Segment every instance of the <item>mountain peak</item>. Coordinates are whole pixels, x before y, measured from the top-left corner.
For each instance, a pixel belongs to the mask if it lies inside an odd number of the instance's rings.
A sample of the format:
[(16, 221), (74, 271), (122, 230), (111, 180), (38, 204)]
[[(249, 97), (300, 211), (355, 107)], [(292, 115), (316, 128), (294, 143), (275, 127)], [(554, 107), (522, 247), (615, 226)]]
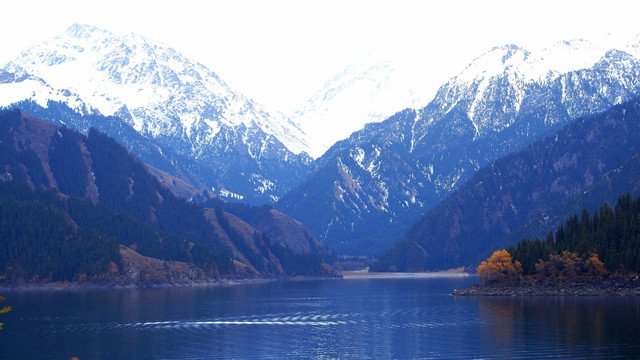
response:
[(432, 84), (424, 81), (423, 70), (414, 66), (408, 66), (390, 61), (371, 58), (366, 58), (350, 64), (330, 80), (301, 107), (292, 116), (305, 132), (314, 138), (310, 155), (318, 157), (338, 141), (348, 138), (352, 133), (361, 129), (367, 124), (381, 122), (401, 110), (407, 108), (416, 108), (424, 106), (432, 97), (435, 89)]
[(518, 46), (514, 44), (508, 44), (503, 46), (495, 47), (488, 53), (496, 52), (498, 56), (502, 54), (501, 61), (503, 65), (507, 65), (512, 62), (516, 62), (526, 60), (532, 54), (523, 48)]
[(113, 35), (112, 33), (104, 29), (99, 28), (95, 26), (86, 24), (75, 23), (70, 25), (61, 36), (71, 37), (77, 39), (88, 39), (94, 36), (98, 35), (104, 37), (108, 37)]
[(560, 41), (544, 49), (533, 52), (516, 45), (510, 44), (495, 47), (478, 57), (462, 72), (456, 77), (457, 81), (470, 84), (480, 80), (512, 73), (512, 78), (516, 77), (526, 82), (546, 82), (562, 74), (573, 71), (591, 68), (594, 64), (598, 62), (609, 49), (603, 44), (598, 44), (582, 39)]
[(486, 79), (503, 74), (506, 72), (515, 72), (522, 73), (527, 77), (534, 76), (529, 74), (528, 68), (533, 60), (530, 52), (516, 45), (509, 44), (503, 46), (495, 47), (478, 57), (462, 72), (456, 78), (466, 83), (472, 83), (481, 79)]
[[(526, 145), (580, 117), (599, 112), (637, 95), (640, 88), (640, 66), (632, 57), (625, 61), (624, 53), (610, 52), (606, 56), (610, 61), (610, 71), (603, 71), (594, 65), (606, 52), (606, 48), (581, 40), (556, 43), (549, 50), (529, 51), (514, 45), (495, 47), (479, 57), (461, 73), (439, 88), (434, 100), (419, 111), (400, 113), (378, 124), (368, 126), (335, 145), (316, 162), (317, 171), (278, 203), (280, 209), (309, 225), (316, 236), (347, 253), (362, 254), (368, 251), (375, 255), (375, 248), (392, 236), (401, 237), (404, 230), (420, 215), (448, 196), (482, 166)], [(445, 232), (458, 233), (460, 226), (454, 213), (452, 226), (444, 227)], [(482, 220), (491, 224), (494, 213), (486, 212)], [(491, 192), (482, 192), (482, 199), (491, 198)], [(503, 209), (511, 210), (508, 201)]]

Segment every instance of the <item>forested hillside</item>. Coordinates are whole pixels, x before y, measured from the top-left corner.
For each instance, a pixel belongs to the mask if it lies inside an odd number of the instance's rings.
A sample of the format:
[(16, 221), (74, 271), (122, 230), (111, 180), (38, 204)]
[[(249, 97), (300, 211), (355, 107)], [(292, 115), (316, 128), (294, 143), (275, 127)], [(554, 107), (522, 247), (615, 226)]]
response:
[[(324, 264), (320, 255), (295, 252), (283, 244), (250, 227), (243, 231), (243, 236), (236, 236), (239, 228), (244, 228), (240, 220), (226, 213), (216, 217), (206, 216), (207, 210), (202, 205), (191, 203), (177, 197), (149, 173), (145, 165), (111, 138), (93, 129), (85, 136), (66, 128), (59, 128), (15, 110), (0, 114), (0, 177), (6, 185), (20, 183), (32, 189), (50, 189), (59, 191), (62, 196), (53, 192), (48, 201), (39, 200), (34, 206), (26, 199), (14, 196), (8, 189), (7, 218), (16, 217), (13, 210), (34, 211), (34, 216), (27, 216), (25, 227), (41, 227), (30, 223), (42, 217), (48, 217), (47, 224), (68, 223), (70, 227), (59, 236), (106, 239), (116, 248), (109, 247), (109, 257), (99, 256), (96, 261), (87, 260), (97, 249), (69, 250), (54, 247), (63, 243), (54, 242), (44, 247), (37, 245), (34, 249), (49, 249), (30, 258), (47, 257), (56, 269), (70, 256), (89, 261), (89, 265), (64, 272), (64, 276), (34, 268), (14, 251), (6, 255), (12, 257), (2, 264), (13, 264), (5, 273), (9, 281), (20, 279), (28, 281), (36, 279), (63, 280), (105, 278), (105, 265), (113, 272), (110, 263), (119, 264), (118, 244), (126, 246), (146, 256), (167, 261), (179, 261), (195, 266), (210, 279), (225, 277), (262, 277), (302, 275), (336, 276), (335, 272)], [(16, 229), (13, 236), (7, 236), (6, 245), (24, 249), (31, 237)], [(91, 240), (91, 244), (102, 244), (101, 240)], [(46, 255), (47, 251), (54, 251), (58, 256)], [(36, 237), (32, 241), (50, 241)], [(20, 268), (26, 268), (21, 272), (13, 272)], [(88, 272), (87, 266), (96, 268)]]
[(116, 238), (108, 237), (92, 229), (76, 226), (63, 210), (65, 203), (54, 191), (34, 192), (24, 186), (14, 182), (0, 182), (0, 266), (0, 273), (4, 277), (3, 281), (32, 280), (72, 281), (80, 278), (97, 279), (110, 277), (122, 270), (122, 263)]
[(183, 239), (163, 234), (129, 216), (117, 213), (101, 204), (95, 205), (77, 198), (62, 196), (53, 190), (32, 190), (25, 185), (14, 181), (1, 181), (0, 186), (0, 230), (2, 241), (0, 245), (0, 273), (6, 278), (2, 280), (9, 283), (24, 282), (70, 281), (78, 280), (126, 282), (122, 259), (119, 249), (119, 245), (125, 245), (146, 256), (169, 261), (178, 261), (193, 264), (202, 271), (202, 278), (212, 278), (233, 273), (232, 263), (229, 255), (215, 252), (203, 245), (190, 243)]

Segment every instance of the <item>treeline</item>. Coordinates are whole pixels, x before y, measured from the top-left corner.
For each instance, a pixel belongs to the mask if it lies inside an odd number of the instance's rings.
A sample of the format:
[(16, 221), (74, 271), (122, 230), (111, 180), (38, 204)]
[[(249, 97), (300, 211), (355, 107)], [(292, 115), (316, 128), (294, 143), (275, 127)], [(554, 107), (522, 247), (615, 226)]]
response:
[(0, 268), (0, 277), (9, 282), (26, 281), (39, 281), (107, 280), (122, 271), (122, 262), (119, 250), (120, 244), (130, 247), (143, 255), (165, 260), (173, 260), (192, 263), (202, 269), (210, 276), (232, 273), (232, 262), (229, 257), (202, 244), (192, 243), (178, 236), (164, 234), (129, 216), (115, 211), (101, 204), (95, 204), (73, 197), (67, 198), (59, 196), (55, 190), (33, 190), (24, 184), (13, 181), (0, 181)]
[(312, 276), (323, 275), (329, 272), (323, 268), (323, 260), (320, 255), (313, 253), (300, 254), (295, 252), (287, 247), (267, 237), (266, 241), (270, 246), (271, 250), (279, 260), (286, 274), (293, 276)]
[(148, 225), (143, 223), (128, 215), (117, 212), (102, 204), (93, 205), (76, 198), (70, 198), (67, 202), (66, 207), (71, 218), (80, 226), (92, 228), (108, 236), (117, 238), (120, 243), (135, 250), (142, 255), (168, 261), (179, 261), (193, 264), (200, 268), (209, 276), (232, 273), (233, 269), (231, 258), (225, 253), (215, 251), (206, 245), (198, 243), (193, 243), (182, 237), (161, 232)]
[(550, 232), (545, 239), (523, 239), (518, 244), (506, 249), (513, 259), (521, 264), (524, 276), (537, 274), (543, 277), (551, 277), (561, 275), (572, 275), (576, 272), (591, 273), (598, 272), (598, 265), (596, 261), (601, 261), (605, 271), (623, 273), (640, 272), (640, 198), (632, 199), (630, 193), (620, 197), (613, 209), (605, 203), (592, 216), (584, 209), (580, 217), (576, 215), (568, 219), (564, 225), (559, 227), (555, 233)]
[(59, 191), (65, 194), (82, 198), (86, 195), (89, 180), (88, 176), (89, 170), (85, 162), (81, 145), (84, 136), (66, 127), (61, 127), (53, 138), (52, 143), (49, 149), (49, 164), (54, 177), (56, 180)]
[(2, 166), (0, 173), (7, 172), (11, 174), (11, 178), (21, 182), (31, 181), (32, 184), (37, 187), (41, 186), (48, 187), (50, 183), (39, 157), (33, 150), (29, 148), (19, 151), (14, 136), (14, 128), (20, 126), (20, 122), (21, 114), (20, 110), (0, 111), (0, 166)]
[(45, 107), (32, 100), (23, 100), (12, 105), (13, 111), (25, 113), (53, 124), (60, 128), (67, 127), (85, 134), (94, 126), (99, 132), (110, 134), (119, 144), (128, 144), (125, 146), (133, 150), (143, 162), (170, 173), (176, 168), (172, 161), (175, 154), (165, 147), (161, 149), (153, 145), (152, 141), (140, 134), (123, 120), (114, 116), (105, 116), (98, 114), (80, 114), (63, 102), (49, 100)]
[(205, 207), (215, 209), (219, 208), (225, 212), (230, 213), (246, 222), (253, 225), (268, 215), (273, 208), (271, 205), (255, 206), (243, 203), (226, 202), (217, 197), (215, 198), (211, 198), (201, 204)]
[(77, 226), (61, 208), (62, 203), (53, 191), (32, 191), (25, 186), (14, 182), (0, 182), (0, 257), (0, 275), (8, 282), (41, 280), (48, 281), (96, 280), (108, 278), (114, 265), (116, 272), (122, 270), (122, 265), (117, 238), (106, 236), (91, 228)]

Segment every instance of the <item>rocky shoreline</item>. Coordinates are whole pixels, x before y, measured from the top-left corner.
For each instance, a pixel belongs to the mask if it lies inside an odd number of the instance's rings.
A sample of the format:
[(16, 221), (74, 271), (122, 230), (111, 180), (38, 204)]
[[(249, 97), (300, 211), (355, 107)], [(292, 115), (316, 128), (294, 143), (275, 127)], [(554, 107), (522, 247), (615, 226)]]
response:
[(292, 281), (338, 279), (330, 277), (299, 276), (295, 277), (275, 277), (253, 278), (229, 278), (173, 281), (159, 281), (151, 282), (139, 281), (135, 282), (125, 281), (87, 281), (33, 282), (5, 283), (0, 283), (0, 294), (5, 292), (42, 291), (75, 291), (112, 290), (142, 289), (163, 288), (175, 288), (218, 287), (266, 283), (278, 281)]
[(585, 280), (572, 282), (564, 281), (550, 281), (522, 280), (518, 282), (509, 284), (497, 283), (477, 284), (461, 290), (453, 290), (452, 295), (457, 296), (640, 296), (640, 280), (637, 276), (632, 278), (611, 278), (603, 280)]
[(67, 281), (53, 282), (30, 282), (10, 283), (0, 284), (0, 292), (45, 291), (76, 291), (99, 290), (110, 290), (133, 289), (193, 287), (227, 286), (245, 282), (256, 281), (258, 280), (235, 280), (221, 279), (217, 280), (211, 279), (210, 280), (183, 282), (137, 282), (105, 281), (94, 282), (86, 281), (75, 281), (71, 282)]

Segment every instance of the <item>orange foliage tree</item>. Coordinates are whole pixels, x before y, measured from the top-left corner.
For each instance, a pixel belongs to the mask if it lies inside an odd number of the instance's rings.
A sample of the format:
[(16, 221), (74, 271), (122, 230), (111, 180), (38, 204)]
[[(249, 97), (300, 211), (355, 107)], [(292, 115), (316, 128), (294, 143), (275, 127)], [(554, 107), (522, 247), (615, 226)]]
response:
[(585, 262), (585, 269), (587, 272), (588, 276), (602, 279), (603, 277), (607, 276), (607, 271), (605, 267), (603, 262), (599, 258), (598, 253), (591, 253), (589, 257)]
[[(7, 312), (11, 311), (11, 307), (9, 306), (5, 307), (0, 309), (0, 314), (9, 313)], [(4, 301), (5, 300), (3, 296), (2, 298), (0, 295), (0, 302)], [(2, 330), (3, 323), (0, 323), (0, 330)]]
[(479, 265), (477, 270), (478, 274), (484, 282), (510, 282), (517, 281), (523, 273), (522, 265), (518, 260), (514, 262), (509, 252), (503, 249), (494, 252), (491, 257), (484, 261)]
[(535, 266), (537, 274), (540, 280), (560, 280), (573, 281), (580, 277), (585, 278), (604, 278), (607, 274), (604, 264), (599, 258), (597, 253), (592, 253), (586, 258), (581, 257), (576, 253), (565, 250), (560, 254), (550, 254), (547, 262), (540, 259)]

